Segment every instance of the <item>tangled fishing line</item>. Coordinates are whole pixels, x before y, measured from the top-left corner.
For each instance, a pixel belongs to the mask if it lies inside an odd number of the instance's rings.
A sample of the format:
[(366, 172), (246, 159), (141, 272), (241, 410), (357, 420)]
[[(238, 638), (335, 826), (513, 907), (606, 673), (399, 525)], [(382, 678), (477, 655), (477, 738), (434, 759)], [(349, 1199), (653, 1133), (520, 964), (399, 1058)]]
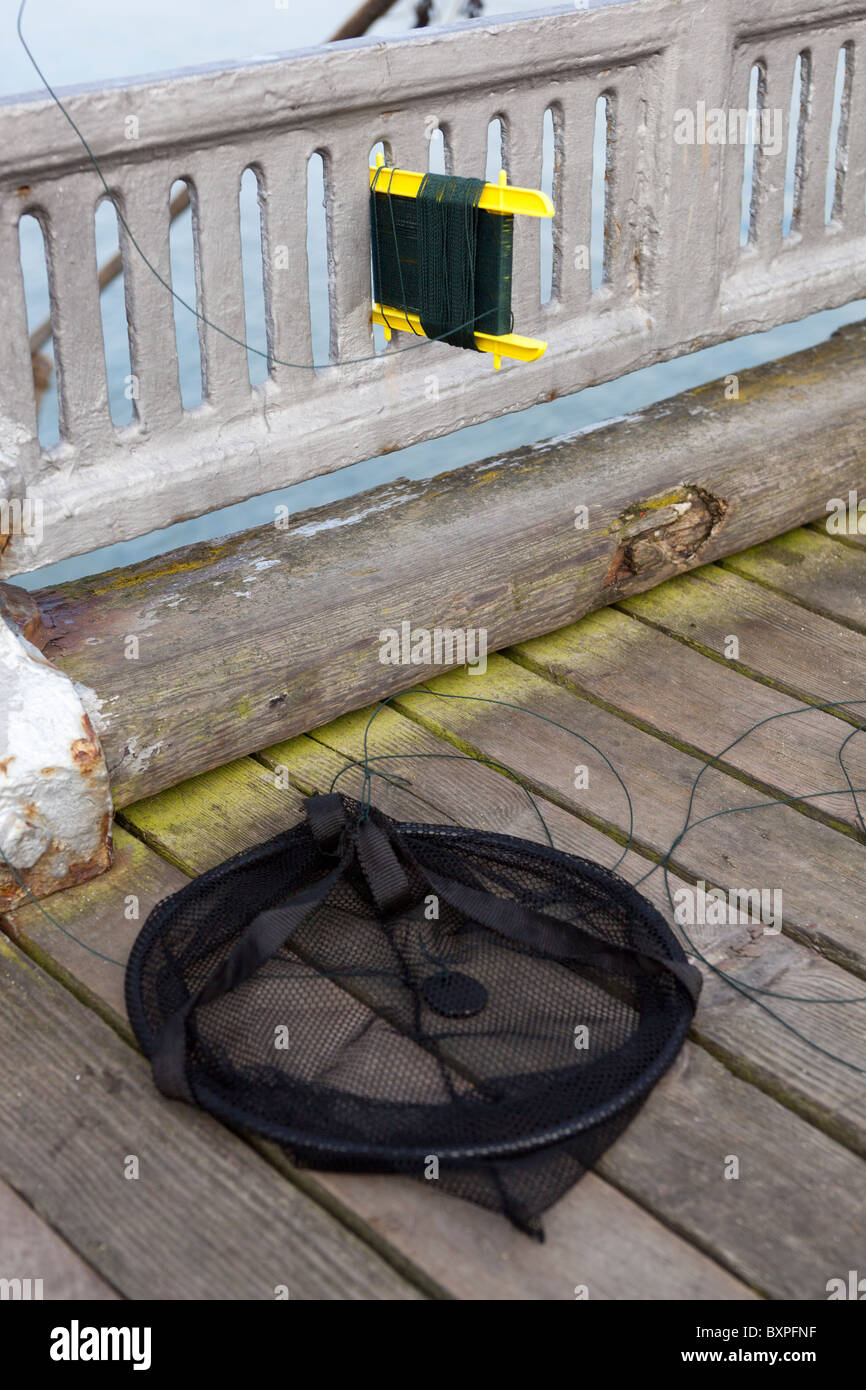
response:
[[(616, 872), (629, 853), (635, 839), (633, 802), (625, 779), (601, 748), (576, 730), (524, 706), (491, 697), (460, 695), (420, 687), (380, 702), (365, 724), (362, 758), (347, 761), (334, 778), (329, 789), (333, 793), (339, 781), (354, 769), (360, 769), (363, 777), (360, 804), (363, 816), (369, 815), (373, 776), (404, 786), (410, 785), (404, 777), (381, 772), (375, 764), (416, 759), (448, 759), (476, 762), (496, 770), (517, 784), (529, 801), (551, 848), (555, 843), (536, 798), (526, 784), (513, 770), (481, 754), (437, 753), (370, 754), (369, 734), (376, 717), (396, 699), (417, 693), (442, 699), (482, 703), (511, 709), (556, 727), (580, 740), (598, 754), (621, 788), (627, 808), (627, 830), (623, 847), (611, 870)], [(691, 785), (684, 824), (667, 850), (632, 886), (639, 887), (661, 869), (670, 908), (675, 909), (670, 879), (676, 850), (692, 830), (718, 817), (801, 803), (833, 796), (851, 797), (861, 834), (866, 833), (859, 796), (866, 794), (866, 787), (854, 787), (845, 763), (845, 750), (855, 736), (865, 731), (854, 726), (842, 741), (836, 755), (846, 785), (816, 792), (773, 797), (719, 810), (697, 819), (691, 819), (698, 789), (704, 775), (745, 739), (769, 723), (803, 714), (866, 706), (866, 699), (807, 704), (766, 717), (756, 722), (701, 766)], [(704, 967), (746, 998), (809, 1047), (857, 1074), (866, 1075), (866, 1068), (837, 1055), (810, 1039), (766, 1003), (765, 999), (820, 1005), (844, 1005), (866, 1003), (866, 997), (803, 996), (767, 989), (741, 981), (708, 959), (681, 922), (677, 925), (689, 951)], [(126, 963), (111, 958), (79, 938), (53, 916), (29, 890), (1, 847), (0, 854), (21, 889), (50, 923), (87, 952), (123, 969)]]
[[(866, 996), (803, 996), (750, 984), (714, 963), (679, 922), (691, 959), (663, 916), (637, 889), (661, 869), (670, 910), (676, 852), (688, 834), (718, 817), (839, 796), (851, 797), (858, 840), (866, 836), (866, 821), (844, 755), (860, 727), (851, 729), (837, 751), (844, 787), (771, 798), (694, 816), (701, 779), (750, 734), (779, 718), (866, 705), (866, 699), (809, 704), (759, 719), (701, 767), (692, 783), (683, 826), (663, 855), (632, 885), (618, 873), (635, 839), (634, 808), (626, 781), (602, 749), (575, 729), (512, 701), (420, 688), (403, 694), (487, 704), (528, 715), (580, 740), (601, 758), (626, 799), (628, 834), (612, 870), (557, 849), (533, 790), (511, 768), (479, 753), (370, 753), (370, 728), (395, 696), (381, 702), (365, 722), (362, 757), (345, 761), (326, 794), (309, 796), (303, 822), (201, 875), (152, 909), (125, 966), (77, 937), (35, 898), (1, 848), (0, 855), (24, 893), (50, 923), (86, 951), (125, 970), (127, 1013), (161, 1091), (280, 1143), (296, 1163), (335, 1169), (400, 1172), (415, 1176), (434, 1155), (446, 1190), (506, 1215), (520, 1230), (541, 1237), (540, 1214), (598, 1160), (673, 1061), (691, 1026), (702, 982), (695, 960), (808, 1047), (862, 1077), (866, 1069), (811, 1040), (767, 1001), (827, 1006), (864, 1003)], [(384, 204), (370, 211), (376, 283), (391, 283), (407, 317), (411, 300), (429, 340), (473, 348), (472, 319), (453, 321), (475, 305), (478, 279), (488, 284), (504, 243), (489, 241), (479, 261), (477, 230), (481, 182), (429, 175), (422, 181), (415, 230), (424, 263), (413, 286), (406, 285), (389, 178)], [(409, 788), (412, 781), (379, 765), (412, 758), (461, 759), (488, 766), (520, 785), (539, 821), (548, 845), (458, 826), (395, 822), (373, 805), (372, 777)], [(80, 140), (135, 251), (170, 295), (212, 330), (276, 364), (316, 371), (315, 365), (282, 362), (218, 327), (175, 292), (144, 254), (80, 129), (40, 69), (22, 34), (23, 0), (18, 13), (18, 37), (44, 86)], [(354, 769), (363, 775), (359, 801), (342, 795), (337, 784)], [(575, 1019), (592, 1035), (587, 1053), (575, 1055)], [(485, 312), (504, 318), (510, 311), (504, 287)], [(294, 1047), (275, 1050), (272, 1032), (291, 1031)]]

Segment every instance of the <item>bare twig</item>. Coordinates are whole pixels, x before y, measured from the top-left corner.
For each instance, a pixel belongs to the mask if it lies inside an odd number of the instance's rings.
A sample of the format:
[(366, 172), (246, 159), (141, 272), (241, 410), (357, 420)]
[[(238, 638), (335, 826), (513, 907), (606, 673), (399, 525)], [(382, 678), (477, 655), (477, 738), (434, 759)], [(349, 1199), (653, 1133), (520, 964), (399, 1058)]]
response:
[(393, 6), (396, 0), (365, 0), (359, 7), (330, 38), (331, 42), (362, 36), (380, 18)]

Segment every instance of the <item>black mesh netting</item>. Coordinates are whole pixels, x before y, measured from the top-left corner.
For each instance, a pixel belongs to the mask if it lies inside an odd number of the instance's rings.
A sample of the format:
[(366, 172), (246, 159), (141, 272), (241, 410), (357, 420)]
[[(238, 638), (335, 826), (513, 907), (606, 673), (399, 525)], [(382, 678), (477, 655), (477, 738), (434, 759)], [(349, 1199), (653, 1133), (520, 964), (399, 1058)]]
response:
[(521, 1229), (541, 1237), (539, 1216), (583, 1174), (621, 1132), (681, 1047), (693, 1015), (700, 978), (658, 912), (628, 884), (596, 864), (512, 837), (450, 827), (398, 823), (345, 797), (310, 797), (306, 822), (201, 876), (153, 909), (132, 951), (125, 982), (130, 1020), (162, 1090), (280, 1143), (297, 1163), (321, 1168), (397, 1172), (424, 1179), (438, 1172), (436, 1186), (505, 1214)]

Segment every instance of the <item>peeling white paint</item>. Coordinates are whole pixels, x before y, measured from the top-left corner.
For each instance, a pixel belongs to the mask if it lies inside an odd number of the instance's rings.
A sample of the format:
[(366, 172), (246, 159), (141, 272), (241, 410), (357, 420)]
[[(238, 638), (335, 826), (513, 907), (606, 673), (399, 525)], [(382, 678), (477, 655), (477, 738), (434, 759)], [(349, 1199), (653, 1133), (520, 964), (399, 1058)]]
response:
[(0, 846), (13, 871), (0, 860), (0, 902), (7, 907), (27, 896), (19, 881), (24, 874), (39, 894), (63, 886), (70, 869), (85, 877), (89, 865), (106, 868), (108, 836), (112, 808), (107, 768), (92, 734), (95, 724), (81, 695), (94, 695), (51, 665), (37, 649), (0, 620)]
[(356, 513), (346, 517), (329, 519), (321, 522), (311, 523), (293, 530), (287, 534), (310, 536), (322, 531), (355, 524), (370, 515), (390, 509), (417, 498), (420, 493), (401, 493), (398, 497), (380, 504), (368, 507)]
[(106, 698), (99, 697), (93, 689), (80, 682), (74, 682), (74, 688), (83, 707), (88, 716), (97, 735), (102, 736), (107, 732), (111, 724), (110, 713), (105, 711), (105, 706), (117, 702), (121, 697), (116, 694)]
[(161, 750), (163, 745), (161, 741), (144, 748), (139, 748), (137, 738), (132, 736), (127, 743), (122, 762), (123, 766), (131, 773), (138, 773), (147, 769)]

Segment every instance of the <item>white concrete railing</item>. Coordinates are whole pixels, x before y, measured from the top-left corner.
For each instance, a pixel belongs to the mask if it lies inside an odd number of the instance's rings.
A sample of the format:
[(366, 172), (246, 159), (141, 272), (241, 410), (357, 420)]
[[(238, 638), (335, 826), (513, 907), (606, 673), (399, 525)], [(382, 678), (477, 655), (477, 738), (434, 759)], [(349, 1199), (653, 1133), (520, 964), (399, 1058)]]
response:
[[(172, 299), (122, 237), (132, 369), (138, 381), (135, 421), (121, 430), (110, 423), (94, 247), (94, 211), (105, 191), (60, 111), (46, 99), (0, 104), (0, 499), (34, 498), (44, 509), (43, 540), (14, 534), (0, 560), (0, 575), (28, 570), (607, 379), (659, 360), (847, 302), (863, 293), (866, 267), (866, 2), (853, 0), (647, 0), (591, 12), (568, 8), (519, 19), (423, 33), (388, 43), (360, 40), (252, 66), (196, 72), (67, 96), (68, 109), (90, 141), (142, 249), (169, 278), (168, 191), (178, 177), (192, 186), (201, 313), (238, 339), (246, 337), (237, 198), (241, 174), (252, 165), (260, 183), (270, 351), (277, 360), (311, 362), (306, 260), (306, 165), (314, 151), (326, 161), (332, 357), (343, 364), (310, 372), (275, 364), (262, 387), (250, 388), (245, 351), (205, 326), (201, 333), (205, 401), (192, 411), (180, 405)], [(540, 185), (544, 112), (553, 111), (556, 151), (553, 297), (541, 305), (538, 223), (518, 225), (514, 269), (516, 330), (550, 339), (547, 355), (534, 365), (508, 362), (495, 374), (487, 357), (430, 344), (369, 359), (372, 350), (367, 209), (369, 151), (384, 140), (390, 163), (426, 169), (430, 129), (442, 127), (453, 172), (473, 176), (484, 170), (489, 120), (501, 118), (510, 181)], [(46, 239), (60, 404), (61, 444), (47, 452), (38, 445), (18, 247), (18, 220), (25, 212), (38, 215)], [(612, 115), (606, 204), (606, 282), (593, 292), (584, 247), (589, 247), (594, 112), (602, 94)], [(727, 114), (747, 107), (752, 66), (759, 65), (762, 106), (779, 115), (756, 155), (750, 239), (739, 246), (745, 148)], [(798, 124), (794, 227), (781, 236), (793, 68), (805, 53), (804, 111)], [(736, 143), (722, 143), (711, 113), (704, 143), (680, 143), (689, 127), (682, 113), (724, 111)], [(846, 70), (837, 148), (830, 152), (836, 70), (843, 47)], [(831, 220), (824, 223), (827, 158), (837, 169)], [(138, 139), (125, 139), (129, 115), (137, 117)]]

